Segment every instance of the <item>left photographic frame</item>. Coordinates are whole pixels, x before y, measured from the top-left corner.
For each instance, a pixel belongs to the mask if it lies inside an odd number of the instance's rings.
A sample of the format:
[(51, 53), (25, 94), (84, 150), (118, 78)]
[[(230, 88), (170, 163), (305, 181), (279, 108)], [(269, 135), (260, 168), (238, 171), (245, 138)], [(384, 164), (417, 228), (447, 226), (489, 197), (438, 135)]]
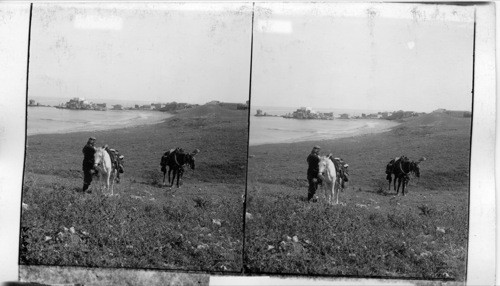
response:
[(203, 271), (208, 272), (240, 272), (242, 268), (243, 232), (243, 202), (246, 180), (248, 134), (249, 78), (252, 5), (238, 3), (110, 3), (106, 4), (86, 3), (35, 4), (31, 8), (27, 105), (27, 133), (23, 185), (19, 261), (20, 265), (34, 265)]

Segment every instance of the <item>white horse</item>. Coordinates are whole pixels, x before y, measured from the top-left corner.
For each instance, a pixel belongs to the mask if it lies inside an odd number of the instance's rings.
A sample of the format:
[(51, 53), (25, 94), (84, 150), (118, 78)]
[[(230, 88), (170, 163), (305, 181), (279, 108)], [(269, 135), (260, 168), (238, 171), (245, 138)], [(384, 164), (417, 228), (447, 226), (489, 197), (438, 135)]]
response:
[(105, 188), (107, 191), (111, 190), (111, 197), (113, 194), (113, 188), (114, 182), (116, 178), (118, 170), (113, 165), (110, 157), (107, 151), (102, 147), (97, 147), (94, 157), (94, 166), (98, 171), (99, 179), (102, 192), (103, 190), (103, 185), (105, 182)]
[(319, 168), (319, 172), (318, 176), (322, 181), (322, 188), (324, 189), (325, 193), (326, 200), (328, 204), (338, 204), (339, 202), (338, 198), (339, 198), (340, 185), (339, 181), (337, 177), (336, 170), (334, 163), (326, 156), (320, 156)]

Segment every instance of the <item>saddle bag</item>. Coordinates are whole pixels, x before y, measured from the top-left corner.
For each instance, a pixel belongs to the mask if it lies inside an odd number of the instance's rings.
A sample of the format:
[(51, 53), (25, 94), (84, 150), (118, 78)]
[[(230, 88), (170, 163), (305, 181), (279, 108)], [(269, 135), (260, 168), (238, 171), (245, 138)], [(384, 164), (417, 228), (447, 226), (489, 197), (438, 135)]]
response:
[(337, 174), (341, 177), (344, 182), (348, 182), (348, 171), (347, 169), (348, 165), (343, 159), (339, 158), (331, 158), (335, 166)]
[(108, 149), (106, 149), (110, 157), (112, 163), (118, 171), (120, 173), (124, 173), (123, 162), (124, 156), (119, 153), (118, 150), (106, 148)]

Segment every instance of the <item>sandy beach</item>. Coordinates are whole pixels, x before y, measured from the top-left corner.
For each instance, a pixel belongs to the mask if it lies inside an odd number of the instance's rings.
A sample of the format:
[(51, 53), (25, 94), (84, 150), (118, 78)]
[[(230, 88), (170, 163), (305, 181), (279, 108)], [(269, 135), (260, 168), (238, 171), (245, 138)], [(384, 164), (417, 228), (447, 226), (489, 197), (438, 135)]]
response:
[(287, 143), (326, 140), (331, 140), (365, 134), (379, 133), (387, 131), (399, 124), (399, 122), (380, 119), (347, 119), (325, 120), (310, 120), (288, 119), (280, 117), (261, 117), (251, 116), (250, 121), (250, 138), (249, 145), (254, 146), (268, 144)]
[(64, 133), (81, 132), (90, 132), (124, 128), (145, 125), (157, 124), (173, 116), (173, 114), (164, 112), (139, 110), (111, 110), (103, 111), (81, 110), (58, 109), (51, 107), (28, 107), (28, 122), (27, 135)]

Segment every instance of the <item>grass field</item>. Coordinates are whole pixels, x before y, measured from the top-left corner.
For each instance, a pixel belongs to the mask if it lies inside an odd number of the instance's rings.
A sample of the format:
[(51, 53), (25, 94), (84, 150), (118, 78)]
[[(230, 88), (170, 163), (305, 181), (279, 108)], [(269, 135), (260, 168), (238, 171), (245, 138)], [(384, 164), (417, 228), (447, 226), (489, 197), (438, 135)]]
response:
[[(78, 133), (28, 136), (23, 194), (23, 202), (29, 207), (23, 211), (21, 222), (21, 238), (20, 263), (24, 265), (49, 265), (196, 270), (216, 272), (221, 271), (240, 271), (242, 267), (243, 213), (242, 197), (244, 193), (247, 161), (248, 111), (236, 109), (236, 105), (208, 105), (178, 112), (175, 116), (160, 124), (91, 133)], [(116, 185), (114, 191), (117, 196), (107, 197), (102, 195), (93, 182), (90, 194), (80, 193), (83, 184), (82, 161), (82, 149), (91, 134), (97, 137), (97, 147), (106, 144), (119, 150), (125, 157), (125, 173), (120, 184)], [(189, 152), (197, 148), (201, 151), (196, 157), (196, 171), (186, 170), (181, 188), (169, 188), (161, 186), (160, 158), (164, 151), (180, 146)]]
[[(247, 272), (256, 273), (305, 274), (374, 277), (465, 280), (468, 233), (468, 220), (470, 132), (471, 124), (470, 118), (457, 118), (444, 114), (433, 113), (409, 119), (388, 132), (327, 141), (249, 146), (247, 210), (253, 217), (246, 224), (244, 264)], [(340, 199), (345, 205), (328, 206), (321, 200), (315, 203), (307, 203), (306, 157), (316, 143), (322, 147), (321, 154), (332, 153), (349, 163), (350, 180), (345, 191), (340, 194)], [(391, 158), (404, 155), (415, 161), (422, 156), (428, 159), (421, 164), (421, 178), (411, 180), (406, 197), (396, 196), (394, 191), (388, 191), (388, 184), (385, 178), (385, 167)]]

